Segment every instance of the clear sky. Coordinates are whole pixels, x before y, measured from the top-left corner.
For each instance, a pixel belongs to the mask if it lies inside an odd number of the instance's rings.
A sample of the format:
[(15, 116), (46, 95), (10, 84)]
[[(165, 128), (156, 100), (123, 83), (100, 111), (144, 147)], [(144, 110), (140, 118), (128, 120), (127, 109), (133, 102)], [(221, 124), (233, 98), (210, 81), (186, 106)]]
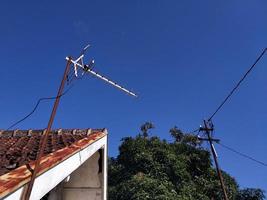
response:
[[(117, 156), (120, 138), (138, 134), (140, 125), (146, 121), (152, 121), (156, 127), (151, 133), (162, 138), (170, 139), (168, 130), (175, 125), (185, 131), (189, 131), (198, 127), (214, 110), (237, 81), (267, 45), (267, 2), (263, 0), (236, 0), (216, 1), (212, 0), (196, 1), (189, 0), (177, 1), (150, 0), (144, 1), (85, 1), (0, 1), (0, 22), (1, 26), (0, 37), (1, 76), (0, 83), (0, 106), (1, 114), (0, 127), (4, 129), (30, 111), (38, 98), (56, 95), (65, 65), (65, 55), (77, 56), (83, 46), (89, 42), (92, 46), (87, 55), (88, 60), (93, 57), (96, 61), (96, 70), (138, 93), (140, 98), (135, 99), (91, 76), (79, 81), (69, 93), (62, 98), (53, 128), (94, 128), (107, 127), (109, 132), (109, 156)], [(267, 163), (266, 127), (267, 111), (267, 55), (265, 55), (254, 71), (246, 80), (240, 89), (217, 115), (214, 119), (216, 131), (215, 136), (221, 139), (223, 143)], [(267, 168), (245, 159), (217, 146), (221, 167), (236, 178), (241, 187), (258, 187), (267, 190)], [(34, 115), (19, 125), (19, 129), (46, 128), (53, 102), (42, 103)]]

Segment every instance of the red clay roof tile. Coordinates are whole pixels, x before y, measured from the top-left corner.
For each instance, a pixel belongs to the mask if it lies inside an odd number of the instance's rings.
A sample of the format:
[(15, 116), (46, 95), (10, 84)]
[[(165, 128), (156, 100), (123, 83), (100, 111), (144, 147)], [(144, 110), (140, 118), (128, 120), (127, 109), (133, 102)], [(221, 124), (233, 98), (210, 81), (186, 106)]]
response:
[[(0, 135), (0, 197), (2, 197), (17, 189), (29, 181), (31, 174), (30, 170), (34, 168), (34, 160), (36, 159), (39, 148), (40, 139), (42, 138), (42, 129), (37, 131), (15, 131), (3, 132)], [(44, 155), (41, 160), (40, 170), (38, 175), (43, 173), (52, 167), (56, 165), (87, 146), (106, 135), (105, 129), (65, 129), (59, 129), (50, 133), (45, 150)]]

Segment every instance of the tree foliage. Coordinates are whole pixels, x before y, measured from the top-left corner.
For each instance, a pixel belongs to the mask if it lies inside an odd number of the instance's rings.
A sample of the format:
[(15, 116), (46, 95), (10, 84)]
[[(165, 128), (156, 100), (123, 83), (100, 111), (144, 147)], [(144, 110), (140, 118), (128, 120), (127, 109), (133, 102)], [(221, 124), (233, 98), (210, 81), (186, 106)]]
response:
[(262, 190), (258, 189), (250, 188), (245, 188), (247, 189), (240, 190), (238, 193), (236, 200), (263, 200), (265, 197), (264, 192)]
[(154, 128), (154, 124), (150, 122), (148, 122), (144, 123), (143, 125), (141, 125), (140, 129), (144, 138), (147, 138), (148, 136), (148, 130)]
[[(119, 149), (119, 155), (115, 158), (109, 158), (109, 199), (114, 200), (173, 200), (196, 200), (194, 199), (208, 200), (212, 199), (217, 200), (223, 199), (222, 193), (215, 169), (213, 167), (209, 152), (198, 145), (197, 138), (192, 135), (186, 135), (176, 127), (170, 130), (171, 135), (174, 137), (175, 141), (170, 143), (157, 137), (151, 137), (140, 135), (133, 137), (127, 137), (122, 139), (122, 143)], [(229, 199), (236, 200), (255, 199), (253, 198), (246, 198), (246, 191), (239, 191), (238, 185), (234, 178), (222, 171)], [(253, 191), (249, 191), (250, 195), (260, 197), (255, 200), (262, 200), (263, 191), (259, 190), (261, 192)]]

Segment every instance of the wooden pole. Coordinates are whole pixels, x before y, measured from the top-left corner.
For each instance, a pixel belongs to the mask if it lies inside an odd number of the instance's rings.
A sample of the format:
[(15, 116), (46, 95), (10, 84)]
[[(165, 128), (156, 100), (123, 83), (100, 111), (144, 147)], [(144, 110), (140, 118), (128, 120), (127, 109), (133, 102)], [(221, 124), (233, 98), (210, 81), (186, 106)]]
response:
[(228, 199), (224, 183), (223, 177), (221, 171), (219, 167), (219, 163), (218, 162), (216, 153), (215, 148), (213, 144), (213, 139), (211, 137), (210, 133), (210, 129), (207, 124), (206, 120), (204, 120), (204, 123), (205, 129), (204, 129), (207, 135), (211, 150), (214, 160), (217, 172), (219, 178), (222, 191), (223, 192), (224, 200), (228, 200)]

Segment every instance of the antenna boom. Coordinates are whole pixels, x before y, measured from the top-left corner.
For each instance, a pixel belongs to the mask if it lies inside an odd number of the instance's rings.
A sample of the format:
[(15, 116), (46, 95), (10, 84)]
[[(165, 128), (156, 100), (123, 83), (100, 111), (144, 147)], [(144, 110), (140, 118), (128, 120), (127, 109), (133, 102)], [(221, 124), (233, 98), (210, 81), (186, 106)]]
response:
[(89, 68), (86, 68), (82, 65), (76, 61), (73, 60), (68, 57), (66, 57), (66, 60), (69, 61), (75, 65), (80, 67), (81, 68), (86, 72), (88, 72), (97, 77), (119, 89), (132, 96), (137, 97), (137, 95), (133, 92), (127, 89), (122, 86), (118, 85), (118, 84), (111, 80), (110, 80), (104, 76), (103, 76), (98, 73), (94, 71)]

